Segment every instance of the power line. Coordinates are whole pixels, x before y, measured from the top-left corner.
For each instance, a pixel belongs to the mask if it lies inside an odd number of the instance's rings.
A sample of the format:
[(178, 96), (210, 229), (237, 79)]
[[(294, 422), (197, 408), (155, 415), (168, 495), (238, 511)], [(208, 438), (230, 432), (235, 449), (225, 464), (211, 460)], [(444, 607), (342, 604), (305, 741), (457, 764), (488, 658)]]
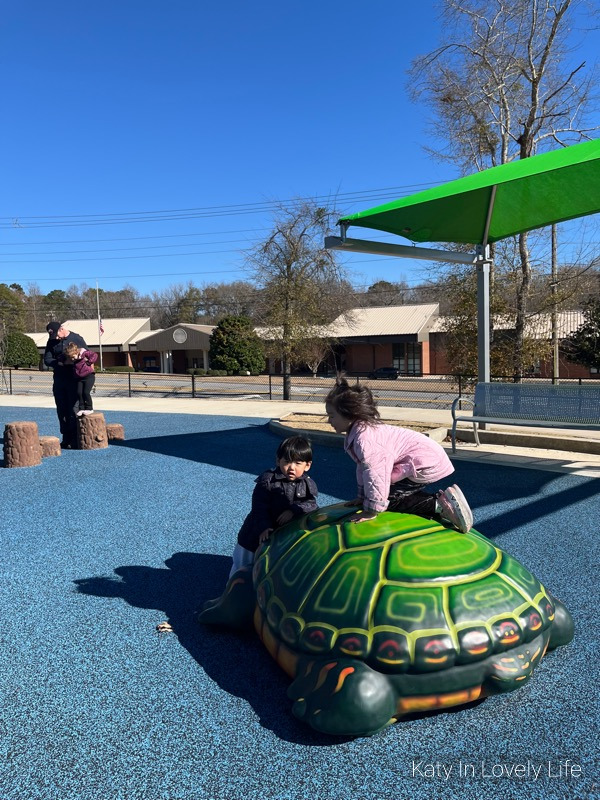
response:
[(344, 203), (390, 200), (412, 193), (416, 188), (429, 187), (427, 183), (341, 193), (333, 193), (308, 197), (240, 204), (234, 204), (178, 209), (165, 209), (153, 211), (125, 212), (114, 212), (99, 214), (24, 216), (0, 217), (0, 229), (23, 228), (31, 229), (38, 228), (71, 227), (140, 223), (233, 216), (260, 213), (276, 212), (283, 208), (298, 207), (307, 202), (328, 202), (343, 199)]
[(54, 215), (47, 215), (24, 217), (13, 216), (9, 217), (0, 217), (0, 220), (10, 220), (12, 225), (15, 219), (73, 219), (96, 218), (110, 218), (126, 216), (137, 216), (163, 214), (193, 213), (209, 211), (227, 211), (254, 208), (261, 210), (268, 210), (286, 205), (301, 205), (308, 201), (316, 202), (320, 200), (329, 200), (333, 198), (362, 199), (366, 196), (403, 192), (421, 187), (429, 187), (431, 183), (421, 183), (346, 192), (337, 192), (324, 195), (317, 195), (306, 197), (297, 197), (285, 200), (258, 201), (250, 203), (243, 203), (216, 205), (200, 207), (165, 209), (146, 211), (112, 212), (96, 214)]
[(248, 229), (243, 229), (220, 231), (197, 232), (193, 233), (155, 235), (131, 237), (118, 237), (114, 238), (90, 239), (65, 240), (34, 242), (0, 242), (0, 246), (10, 247), (15, 246), (30, 246), (43, 245), (66, 244), (99, 243), (123, 241), (150, 240), (168, 238), (174, 238), (215, 235), (227, 234), (250, 233), (256, 233), (271, 230), (268, 228), (252, 228)]

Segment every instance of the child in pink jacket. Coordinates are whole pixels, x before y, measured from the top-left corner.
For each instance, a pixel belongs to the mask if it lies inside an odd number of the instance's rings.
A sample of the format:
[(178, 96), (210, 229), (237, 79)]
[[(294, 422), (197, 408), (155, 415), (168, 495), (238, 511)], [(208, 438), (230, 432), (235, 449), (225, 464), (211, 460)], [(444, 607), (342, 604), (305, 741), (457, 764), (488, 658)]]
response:
[(87, 415), (93, 413), (93, 406), (91, 392), (95, 382), (95, 372), (93, 364), (98, 360), (98, 354), (83, 348), (80, 349), (75, 343), (69, 343), (63, 352), (69, 363), (73, 363), (73, 369), (77, 387), (77, 401), (75, 402), (74, 411), (77, 416)]
[(351, 522), (360, 522), (374, 518), (384, 510), (412, 513), (430, 519), (441, 518), (465, 534), (472, 527), (473, 519), (471, 510), (460, 488), (454, 485), (433, 495), (425, 491), (425, 486), (451, 475), (455, 470), (444, 450), (438, 443), (418, 432), (381, 423), (377, 405), (369, 388), (358, 384), (351, 386), (341, 377), (326, 397), (326, 406), (329, 422), (338, 433), (346, 433), (345, 450), (357, 464), (358, 497), (347, 505), (361, 505), (363, 510), (350, 517)]

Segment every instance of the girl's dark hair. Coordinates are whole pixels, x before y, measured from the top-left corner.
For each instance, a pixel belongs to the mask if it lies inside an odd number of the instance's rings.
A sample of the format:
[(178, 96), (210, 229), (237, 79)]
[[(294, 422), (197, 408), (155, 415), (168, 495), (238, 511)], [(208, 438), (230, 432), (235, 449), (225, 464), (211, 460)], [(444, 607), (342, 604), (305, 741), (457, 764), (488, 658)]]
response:
[(297, 460), (301, 461), (312, 462), (312, 446), (310, 440), (302, 436), (292, 436), (282, 441), (277, 450), (277, 460), (283, 459), (288, 462), (292, 462)]
[(326, 398), (326, 402), (332, 405), (338, 413), (350, 420), (358, 420), (369, 423), (375, 423), (379, 421), (380, 417), (376, 402), (370, 389), (357, 381), (352, 387), (344, 377), (337, 377), (335, 386), (331, 389)]

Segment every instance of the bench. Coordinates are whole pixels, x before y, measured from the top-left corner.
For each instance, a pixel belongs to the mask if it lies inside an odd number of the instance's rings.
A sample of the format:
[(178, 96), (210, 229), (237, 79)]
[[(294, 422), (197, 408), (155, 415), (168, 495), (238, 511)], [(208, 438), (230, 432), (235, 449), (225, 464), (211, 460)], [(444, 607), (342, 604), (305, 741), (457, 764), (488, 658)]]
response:
[[(491, 383), (477, 383), (473, 399), (462, 396), (455, 399), (452, 404), (452, 452), (456, 452), (456, 429), (458, 421), (472, 423), (476, 445), (480, 445), (477, 427), (478, 423), (586, 430), (600, 430), (600, 382), (595, 385), (563, 384)], [(460, 415), (463, 403), (472, 404), (472, 414), (465, 416)]]

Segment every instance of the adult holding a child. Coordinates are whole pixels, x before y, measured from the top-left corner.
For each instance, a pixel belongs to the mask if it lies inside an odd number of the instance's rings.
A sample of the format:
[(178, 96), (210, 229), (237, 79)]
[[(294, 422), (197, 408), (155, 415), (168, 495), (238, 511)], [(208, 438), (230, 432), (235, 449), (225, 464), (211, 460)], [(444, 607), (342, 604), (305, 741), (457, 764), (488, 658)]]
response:
[(82, 337), (78, 334), (70, 331), (61, 323), (57, 321), (50, 321), (46, 327), (49, 337), (44, 354), (44, 363), (46, 367), (53, 369), (53, 392), (62, 439), (61, 448), (70, 449), (76, 447), (76, 424), (74, 407), (77, 400), (77, 380), (75, 375), (73, 362), (68, 359), (65, 354), (65, 348), (71, 343), (75, 344), (79, 349), (86, 349), (87, 345)]

